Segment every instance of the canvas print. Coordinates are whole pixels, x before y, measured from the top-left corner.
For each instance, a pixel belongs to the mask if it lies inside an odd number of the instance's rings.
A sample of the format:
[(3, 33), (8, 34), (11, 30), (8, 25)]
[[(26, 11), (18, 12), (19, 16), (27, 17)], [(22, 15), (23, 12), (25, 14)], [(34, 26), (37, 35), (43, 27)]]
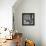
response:
[(34, 25), (35, 23), (35, 14), (33, 13), (23, 13), (22, 16), (22, 25)]

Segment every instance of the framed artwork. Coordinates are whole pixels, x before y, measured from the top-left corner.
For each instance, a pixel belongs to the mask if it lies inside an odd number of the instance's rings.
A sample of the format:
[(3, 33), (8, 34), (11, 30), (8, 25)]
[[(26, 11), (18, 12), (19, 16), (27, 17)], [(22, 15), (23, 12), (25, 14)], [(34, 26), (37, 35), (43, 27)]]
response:
[(35, 25), (35, 13), (22, 13), (22, 25)]

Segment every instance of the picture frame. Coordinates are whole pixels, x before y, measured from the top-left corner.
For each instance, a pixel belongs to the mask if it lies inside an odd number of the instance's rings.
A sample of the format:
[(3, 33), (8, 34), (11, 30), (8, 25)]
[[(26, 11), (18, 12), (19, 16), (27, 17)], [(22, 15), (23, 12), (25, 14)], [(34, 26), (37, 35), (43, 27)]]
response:
[(35, 13), (22, 13), (22, 25), (35, 25)]

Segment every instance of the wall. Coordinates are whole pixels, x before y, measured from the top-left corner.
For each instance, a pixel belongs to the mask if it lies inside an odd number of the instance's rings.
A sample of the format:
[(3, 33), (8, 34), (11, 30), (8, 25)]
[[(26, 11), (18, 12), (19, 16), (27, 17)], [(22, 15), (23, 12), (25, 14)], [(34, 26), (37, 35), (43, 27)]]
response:
[[(14, 5), (15, 7), (13, 7), (14, 18), (15, 20), (14, 25), (15, 23), (15, 29), (19, 30), (18, 31), (18, 32), (22, 32), (23, 34), (23, 36), (26, 40), (26, 38), (29, 39), (34, 40), (36, 45), (37, 46), (41, 46), (41, 36), (40, 32), (41, 32), (40, 20), (41, 14), (40, 16), (41, 10), (41, 1), (39, 0), (24, 0), (16, 7), (16, 5)], [(22, 13), (35, 13), (35, 25), (33, 26), (23, 26), (22, 23)]]
[(0, 27), (6, 27), (10, 29), (12, 28), (12, 8), (13, 4), (17, 1), (15, 0), (0, 0)]
[(46, 0), (42, 0), (41, 3), (41, 36), (42, 46), (46, 46)]

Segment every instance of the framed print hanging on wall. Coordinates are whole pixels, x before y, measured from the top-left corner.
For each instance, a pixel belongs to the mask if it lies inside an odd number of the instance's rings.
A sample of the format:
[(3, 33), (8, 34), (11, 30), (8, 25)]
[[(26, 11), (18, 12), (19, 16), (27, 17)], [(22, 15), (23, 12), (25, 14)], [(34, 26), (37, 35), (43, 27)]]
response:
[(35, 25), (35, 13), (22, 13), (22, 25)]

